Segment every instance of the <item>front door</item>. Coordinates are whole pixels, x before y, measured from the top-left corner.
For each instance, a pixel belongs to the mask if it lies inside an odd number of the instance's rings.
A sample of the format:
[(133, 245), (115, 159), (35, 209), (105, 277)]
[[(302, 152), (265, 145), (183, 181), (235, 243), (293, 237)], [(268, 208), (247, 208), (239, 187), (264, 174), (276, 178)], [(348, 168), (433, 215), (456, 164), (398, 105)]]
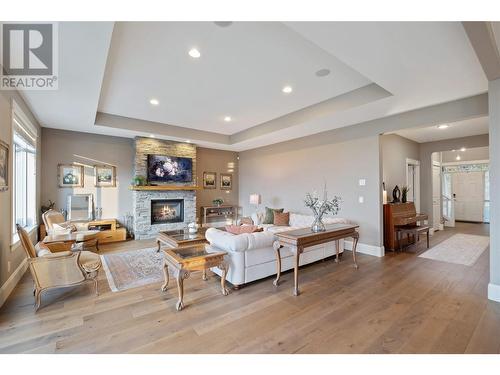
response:
[(458, 220), (476, 222), (483, 222), (484, 218), (484, 172), (461, 172), (452, 174), (452, 183), (455, 200), (455, 219)]

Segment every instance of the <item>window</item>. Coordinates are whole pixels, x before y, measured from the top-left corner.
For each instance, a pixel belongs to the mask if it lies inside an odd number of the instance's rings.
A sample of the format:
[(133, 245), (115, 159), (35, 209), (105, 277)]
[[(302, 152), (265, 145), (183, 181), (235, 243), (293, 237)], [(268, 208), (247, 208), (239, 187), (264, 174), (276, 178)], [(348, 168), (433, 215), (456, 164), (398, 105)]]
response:
[(37, 134), (36, 129), (31, 124), (19, 107), (13, 101), (13, 187), (12, 191), (13, 197), (13, 242), (17, 240), (16, 229), (16, 223), (25, 228), (31, 228), (37, 225), (36, 193), (36, 146)]

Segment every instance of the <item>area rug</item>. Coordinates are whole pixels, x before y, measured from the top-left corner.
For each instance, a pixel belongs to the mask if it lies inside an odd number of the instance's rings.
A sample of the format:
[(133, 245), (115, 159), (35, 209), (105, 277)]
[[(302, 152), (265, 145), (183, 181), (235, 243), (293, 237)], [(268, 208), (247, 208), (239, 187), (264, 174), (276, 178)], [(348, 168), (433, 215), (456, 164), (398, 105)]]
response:
[(472, 235), (466, 234), (456, 234), (428, 250), (420, 255), (419, 257), (440, 261), (471, 266), (474, 264), (489, 244), (489, 237), (487, 236)]
[(147, 248), (138, 250), (101, 255), (102, 264), (110, 287), (113, 292), (121, 291), (162, 281), (163, 277), (162, 265), (163, 263), (163, 252), (157, 252), (157, 248)]

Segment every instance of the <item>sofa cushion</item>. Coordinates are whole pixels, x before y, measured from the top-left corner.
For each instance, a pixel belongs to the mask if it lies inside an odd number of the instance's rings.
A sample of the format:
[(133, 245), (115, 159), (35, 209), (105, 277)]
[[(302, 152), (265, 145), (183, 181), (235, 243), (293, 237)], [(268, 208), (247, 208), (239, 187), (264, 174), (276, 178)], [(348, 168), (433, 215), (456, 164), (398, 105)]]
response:
[(281, 226), (288, 226), (289, 224), (289, 217), (290, 213), (288, 212), (284, 213), (286, 212), (281, 213), (276, 211), (274, 213), (274, 225)]
[(264, 219), (265, 217), (265, 213), (263, 212), (256, 212), (251, 214), (251, 217), (254, 225), (259, 225), (263, 224)]
[(231, 234), (231, 233), (214, 228), (209, 228), (205, 234), (207, 241), (213, 246), (222, 250), (236, 252), (241, 251), (245, 251), (248, 246), (248, 238), (249, 234), (245, 233), (237, 235)]
[(273, 244), (276, 239), (273, 232), (256, 232), (254, 233), (248, 234), (248, 245), (247, 250), (266, 248), (270, 249), (271, 252), (273, 252), (272, 248)]
[(265, 217), (263, 223), (264, 224), (274, 224), (274, 212), (278, 212), (282, 213), (284, 210), (283, 208), (279, 209), (275, 209), (267, 207), (265, 207), (266, 213), (265, 212)]

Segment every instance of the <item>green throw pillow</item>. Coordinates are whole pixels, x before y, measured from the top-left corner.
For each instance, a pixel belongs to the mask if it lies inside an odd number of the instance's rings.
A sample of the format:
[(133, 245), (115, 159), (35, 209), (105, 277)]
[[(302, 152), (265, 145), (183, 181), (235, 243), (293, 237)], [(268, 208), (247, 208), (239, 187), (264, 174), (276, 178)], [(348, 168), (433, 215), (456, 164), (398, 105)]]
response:
[(282, 213), (284, 210), (283, 208), (279, 209), (276, 209), (265, 207), (266, 213), (265, 212), (265, 217), (263, 223), (264, 224), (274, 224), (274, 212)]

